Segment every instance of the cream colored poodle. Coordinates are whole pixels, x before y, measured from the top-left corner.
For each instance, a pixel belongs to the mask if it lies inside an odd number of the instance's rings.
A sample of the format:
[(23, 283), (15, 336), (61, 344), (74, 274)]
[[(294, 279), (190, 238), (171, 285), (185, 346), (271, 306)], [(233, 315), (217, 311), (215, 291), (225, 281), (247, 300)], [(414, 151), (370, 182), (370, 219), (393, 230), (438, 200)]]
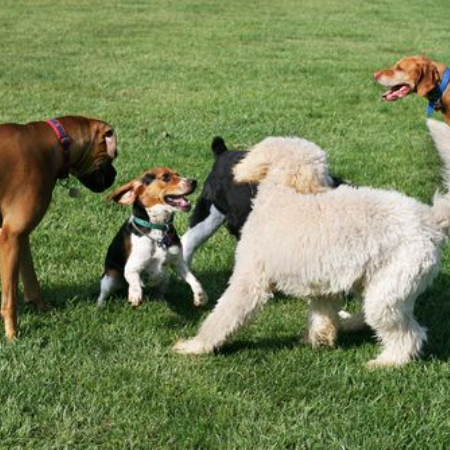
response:
[(432, 207), (397, 192), (343, 185), (336, 189), (329, 189), (326, 154), (315, 145), (300, 138), (268, 138), (256, 145), (234, 170), (237, 182), (258, 182), (259, 186), (253, 209), (242, 231), (242, 237), (237, 247), (235, 267), (228, 287), (193, 339), (178, 342), (173, 349), (179, 353), (192, 354), (208, 353), (217, 348), (255, 312), (270, 299), (274, 290), (309, 300), (309, 326), (305, 339), (312, 345), (335, 345), (338, 328), (355, 329), (364, 322), (351, 317), (345, 321), (339, 316), (340, 294), (352, 290), (362, 298), (364, 319), (376, 333), (383, 350), (369, 365), (373, 367), (402, 365), (419, 355), (426, 337), (426, 330), (418, 324), (413, 314), (415, 299), (429, 286), (439, 269), (441, 250), (450, 230), (450, 128), (443, 123), (429, 119), (428, 126), (444, 165), (445, 195), (436, 195)]

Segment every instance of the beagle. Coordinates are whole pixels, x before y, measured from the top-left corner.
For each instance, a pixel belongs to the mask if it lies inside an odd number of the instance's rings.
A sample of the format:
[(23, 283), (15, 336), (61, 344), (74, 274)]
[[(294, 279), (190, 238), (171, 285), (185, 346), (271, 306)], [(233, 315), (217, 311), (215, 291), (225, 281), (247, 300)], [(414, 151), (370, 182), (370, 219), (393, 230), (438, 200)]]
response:
[(120, 187), (108, 197), (115, 202), (124, 205), (132, 205), (132, 214), (121, 227), (110, 245), (106, 255), (104, 271), (100, 285), (100, 295), (96, 304), (101, 308), (109, 295), (127, 283), (128, 287), (128, 300), (134, 308), (143, 302), (143, 286), (157, 287), (157, 298), (163, 301), (169, 278), (167, 267), (172, 267), (178, 275), (190, 285), (194, 295), (194, 305), (199, 306), (207, 303), (207, 296), (198, 280), (190, 271), (183, 259), (181, 243), (173, 224), (174, 212), (179, 211), (189, 211), (191, 206), (186, 196), (194, 192), (197, 183), (195, 179), (182, 178), (177, 172), (165, 167), (146, 170), (140, 177)]

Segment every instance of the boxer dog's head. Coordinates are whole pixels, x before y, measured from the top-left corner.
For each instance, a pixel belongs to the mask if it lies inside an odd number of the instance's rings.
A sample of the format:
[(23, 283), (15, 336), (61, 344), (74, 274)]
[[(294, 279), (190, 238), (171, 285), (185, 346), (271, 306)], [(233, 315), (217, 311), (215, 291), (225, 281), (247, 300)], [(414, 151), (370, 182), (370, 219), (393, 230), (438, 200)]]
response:
[[(116, 171), (113, 166), (113, 162), (117, 155), (117, 140), (116, 135), (112, 127), (108, 124), (99, 120), (70, 116), (61, 118), (61, 121), (66, 128), (71, 140), (70, 150), (71, 154), (71, 160), (70, 173), (78, 178), (80, 182), (92, 191), (98, 193), (104, 191), (112, 185), (116, 176)], [(73, 127), (79, 125), (79, 132), (72, 132)]]

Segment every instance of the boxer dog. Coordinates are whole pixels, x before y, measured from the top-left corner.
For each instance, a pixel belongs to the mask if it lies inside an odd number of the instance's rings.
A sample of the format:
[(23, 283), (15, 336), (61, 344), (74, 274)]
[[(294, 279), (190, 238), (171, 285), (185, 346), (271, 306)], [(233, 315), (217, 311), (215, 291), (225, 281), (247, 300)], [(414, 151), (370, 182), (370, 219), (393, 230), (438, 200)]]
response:
[(9, 123), (0, 125), (0, 260), (2, 292), (1, 314), (4, 321), (7, 341), (13, 340), (17, 335), (17, 294), (19, 272), (23, 283), (25, 301), (36, 305), (38, 309), (46, 309), (41, 299), (39, 284), (35, 272), (29, 242), (29, 235), (40, 222), (50, 203), (53, 189), (58, 179), (72, 175), (93, 192), (102, 192), (113, 184), (116, 173), (112, 163), (117, 155), (115, 134), (111, 126), (102, 121), (76, 116), (67, 116), (47, 121), (33, 122), (23, 125)]

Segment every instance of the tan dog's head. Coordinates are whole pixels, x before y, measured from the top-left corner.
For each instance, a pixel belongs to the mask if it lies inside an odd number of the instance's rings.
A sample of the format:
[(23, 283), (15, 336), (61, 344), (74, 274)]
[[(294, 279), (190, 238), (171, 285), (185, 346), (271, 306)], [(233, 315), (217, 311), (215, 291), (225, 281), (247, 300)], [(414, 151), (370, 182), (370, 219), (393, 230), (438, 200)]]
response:
[(326, 156), (325, 152), (312, 142), (299, 138), (268, 137), (251, 149), (248, 154), (234, 168), (234, 179), (239, 183), (260, 183), (264, 180), (294, 188), (298, 193), (309, 194), (320, 193), (332, 188), (335, 184), (328, 172)]
[(376, 82), (383, 86), (391, 88), (383, 94), (383, 99), (387, 101), (393, 101), (406, 96), (412, 92), (417, 92), (418, 96), (425, 97), (440, 83), (440, 75), (435, 63), (430, 58), (423, 56), (413, 56), (401, 59), (391, 68), (376, 71), (373, 76)]
[(91, 119), (79, 116), (65, 116), (58, 119), (67, 130), (70, 140), (70, 148), (71, 160), (70, 173), (77, 177), (84, 185), (94, 192), (102, 192), (111, 186), (115, 180), (116, 172), (113, 166), (113, 162), (117, 155), (117, 137), (112, 127), (105, 122), (95, 119)]
[(191, 205), (186, 196), (194, 192), (197, 184), (196, 180), (181, 177), (178, 173), (167, 167), (158, 167), (160, 168), (149, 169), (136, 179), (134, 179), (115, 190), (108, 198), (120, 204), (127, 205), (131, 205), (138, 201), (144, 207), (149, 215), (154, 211), (165, 211), (171, 213), (175, 211), (190, 211)]

